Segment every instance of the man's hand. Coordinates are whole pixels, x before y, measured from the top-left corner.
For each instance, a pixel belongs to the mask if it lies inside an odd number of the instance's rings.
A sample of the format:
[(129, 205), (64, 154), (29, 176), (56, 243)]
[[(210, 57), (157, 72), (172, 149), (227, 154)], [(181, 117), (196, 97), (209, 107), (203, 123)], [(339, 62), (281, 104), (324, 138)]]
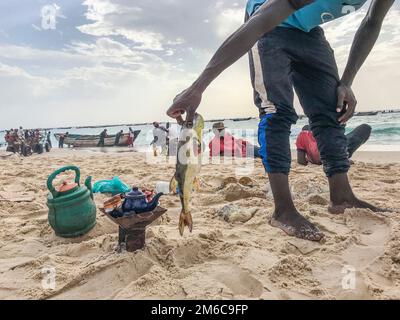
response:
[(351, 88), (350, 87), (343, 84), (342, 84), (338, 87), (337, 91), (338, 97), (337, 108), (337, 112), (342, 114), (340, 118), (339, 117), (339, 122), (343, 125), (347, 124), (347, 123), (353, 116), (355, 112), (355, 109), (357, 105), (357, 101), (353, 92)]
[[(194, 124), (193, 123), (196, 111), (200, 104), (202, 99), (202, 91), (192, 87), (185, 90), (180, 94), (176, 96), (171, 107), (167, 110), (167, 115), (173, 118), (177, 119), (178, 123), (182, 125), (186, 121), (187, 126), (190, 127)], [(186, 114), (186, 120), (184, 121), (182, 117), (183, 114)]]

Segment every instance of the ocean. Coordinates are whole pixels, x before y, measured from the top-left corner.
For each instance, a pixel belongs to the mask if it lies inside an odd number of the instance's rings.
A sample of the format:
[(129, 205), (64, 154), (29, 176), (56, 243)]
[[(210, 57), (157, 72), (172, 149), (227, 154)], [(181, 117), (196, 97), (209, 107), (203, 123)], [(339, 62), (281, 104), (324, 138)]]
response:
[[(356, 127), (362, 124), (369, 124), (372, 128), (372, 134), (370, 140), (359, 150), (366, 151), (400, 151), (400, 113), (381, 113), (377, 115), (365, 116), (358, 116), (353, 118), (349, 123), (346, 129), (348, 133)], [(224, 122), (228, 131), (238, 138), (244, 138), (257, 145), (257, 135), (258, 119), (250, 119), (252, 120), (241, 121), (225, 120)], [(135, 144), (136, 148), (141, 151), (146, 150), (149, 144), (152, 140), (152, 125), (133, 125), (133, 129), (142, 131)], [(72, 134), (98, 134), (104, 129), (100, 128), (73, 128), (67, 130), (53, 129), (51, 134), (58, 133), (67, 131)], [(308, 123), (308, 120), (305, 118), (298, 121), (298, 123), (292, 127), (291, 140), (291, 147), (295, 150), (295, 140), (302, 127)], [(207, 145), (213, 136), (211, 130), (213, 122), (206, 122), (206, 128), (204, 136), (204, 141)], [(107, 127), (109, 134), (114, 134), (121, 130), (127, 131), (128, 127), (124, 126), (117, 126), (113, 127)], [(0, 139), (1, 149), (4, 149), (4, 132), (0, 132)], [(59, 145), (52, 134), (53, 146)]]

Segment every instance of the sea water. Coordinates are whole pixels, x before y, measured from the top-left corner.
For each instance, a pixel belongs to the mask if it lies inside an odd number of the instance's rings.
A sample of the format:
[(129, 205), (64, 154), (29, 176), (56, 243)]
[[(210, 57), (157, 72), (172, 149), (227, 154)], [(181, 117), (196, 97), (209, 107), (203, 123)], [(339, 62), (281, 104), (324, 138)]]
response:
[[(351, 119), (346, 128), (347, 133), (352, 131), (353, 129), (362, 124), (369, 124), (372, 128), (372, 133), (369, 141), (359, 150), (368, 151), (400, 151), (400, 113), (393, 113), (381, 114), (371, 116), (358, 116)], [(228, 131), (233, 134), (236, 138), (243, 138), (257, 145), (257, 135), (258, 119), (250, 119), (252, 120), (241, 121), (225, 120), (224, 123)], [(147, 150), (153, 138), (153, 125), (135, 125), (130, 127), (134, 130), (142, 130), (135, 143), (136, 149), (140, 151)], [(51, 130), (52, 134), (52, 142), (54, 147), (58, 147), (58, 143), (54, 137), (54, 133), (64, 133), (67, 131), (71, 134), (94, 135), (99, 134), (104, 128), (73, 128), (68, 130), (55, 129)], [(308, 124), (308, 118), (303, 118), (296, 123), (292, 128), (290, 139), (292, 149), (296, 149), (295, 144), (296, 138), (304, 125)], [(206, 146), (213, 137), (212, 128), (213, 122), (206, 122), (203, 139)], [(108, 127), (108, 134), (115, 134), (121, 130), (128, 131), (128, 127), (124, 126), (117, 126), (113, 127)], [(4, 150), (4, 132), (0, 132), (0, 143)], [(173, 125), (175, 131), (178, 130), (177, 126)]]

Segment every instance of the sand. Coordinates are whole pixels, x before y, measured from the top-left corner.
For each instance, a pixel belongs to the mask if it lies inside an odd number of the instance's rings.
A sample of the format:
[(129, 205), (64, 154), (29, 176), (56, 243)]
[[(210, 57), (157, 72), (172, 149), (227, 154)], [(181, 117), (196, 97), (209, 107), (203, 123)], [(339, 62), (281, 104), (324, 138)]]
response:
[[(294, 163), (291, 178), (292, 191), (298, 208), (324, 231), (327, 238), (321, 243), (314, 243), (293, 238), (270, 226), (267, 222), (273, 211), (273, 202), (261, 162), (257, 160), (253, 173), (246, 175), (252, 178), (251, 186), (239, 184), (235, 175), (237, 165), (205, 165), (202, 170), (203, 189), (193, 197), (194, 230), (180, 238), (178, 231), (179, 201), (176, 196), (162, 197), (161, 205), (168, 209), (168, 214), (148, 228), (146, 249), (135, 253), (116, 253), (117, 227), (98, 211), (97, 226), (85, 236), (73, 240), (56, 237), (47, 222), (46, 189), (45, 182), (48, 175), (61, 166), (72, 164), (81, 167), (83, 179), (90, 174), (95, 181), (118, 175), (127, 183), (153, 188), (157, 181), (168, 181), (174, 172), (174, 165), (146, 165), (145, 156), (139, 153), (107, 154), (66, 150), (62, 151), (54, 150), (51, 154), (24, 158), (16, 156), (0, 157), (0, 236), (0, 299), (233, 299), (400, 299), (400, 167), (398, 154), (384, 157), (386, 161), (373, 161), (374, 156), (368, 155), (368, 163), (357, 161), (351, 170), (350, 177), (357, 195), (380, 206), (393, 208), (394, 213), (377, 215), (367, 210), (347, 210), (344, 215), (332, 216), (327, 212), (328, 188), (321, 168), (315, 166), (301, 167)], [(45, 268), (55, 271), (55, 288), (43, 286), (43, 279), (47, 279)], [(96, 195), (96, 202), (99, 208), (107, 196)]]

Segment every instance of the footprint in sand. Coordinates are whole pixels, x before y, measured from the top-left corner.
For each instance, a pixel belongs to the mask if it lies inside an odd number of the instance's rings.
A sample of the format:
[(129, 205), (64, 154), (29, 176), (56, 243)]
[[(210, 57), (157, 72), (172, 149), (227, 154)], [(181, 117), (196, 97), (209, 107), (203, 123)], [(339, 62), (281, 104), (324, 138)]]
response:
[(344, 261), (358, 269), (362, 269), (366, 267), (370, 264), (377, 258), (383, 255), (385, 251), (386, 245), (390, 238), (390, 227), (385, 218), (372, 213), (366, 210), (354, 209), (346, 210), (345, 217), (346, 224), (351, 231), (351, 233), (358, 236), (359, 242), (352, 245), (344, 251), (343, 256)]
[[(376, 284), (385, 285), (379, 279), (382, 279), (382, 269), (386, 268), (383, 261), (380, 258), (385, 254), (390, 238), (390, 226), (386, 218), (374, 214), (367, 210), (351, 209), (346, 211), (344, 218), (345, 226), (341, 229), (347, 229), (347, 234), (346, 238), (350, 240), (347, 245), (343, 247), (340, 243), (336, 246), (336, 258), (327, 261), (325, 266), (314, 269), (314, 274), (321, 284), (339, 299), (369, 299), (374, 298), (374, 292)], [(355, 278), (353, 290), (346, 290), (346, 285), (351, 283), (346, 282), (346, 276)], [(371, 279), (378, 279), (374, 281)]]

